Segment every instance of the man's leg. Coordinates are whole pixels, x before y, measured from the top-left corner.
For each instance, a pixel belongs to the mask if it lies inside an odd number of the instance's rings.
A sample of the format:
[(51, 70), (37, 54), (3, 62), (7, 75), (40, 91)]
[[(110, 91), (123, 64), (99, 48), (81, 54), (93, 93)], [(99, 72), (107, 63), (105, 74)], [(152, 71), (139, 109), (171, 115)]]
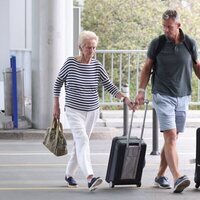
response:
[(178, 168), (178, 155), (176, 145), (177, 135), (175, 130), (173, 128), (172, 130), (164, 131), (164, 139), (165, 141), (164, 148), (166, 160), (172, 174), (174, 179), (174, 193), (179, 193), (183, 191), (184, 189), (190, 185), (190, 181), (187, 176), (181, 176), (180, 172)]
[(165, 178), (164, 174), (168, 165), (174, 179), (174, 192), (182, 192), (185, 188), (189, 186), (190, 182), (187, 176), (181, 176), (178, 166), (178, 157), (176, 145), (177, 137), (178, 136), (177, 132), (183, 132), (185, 124), (186, 114), (188, 108), (189, 102), (190, 97), (188, 96), (177, 98), (164, 95), (157, 94), (153, 94), (153, 105), (156, 111), (159, 120), (161, 133), (162, 131), (164, 135), (164, 145), (161, 156), (161, 161), (159, 170), (158, 175), (155, 179), (155, 184), (162, 188), (168, 188), (167, 186), (168, 182), (166, 176)]
[(178, 179), (181, 175), (178, 168), (178, 155), (176, 146), (177, 136), (176, 131), (177, 130), (174, 129), (170, 130), (164, 131), (163, 136), (164, 134), (164, 155), (165, 159), (163, 159), (163, 162), (167, 162), (167, 166), (168, 165), (171, 172), (173, 176), (174, 180)]
[(164, 145), (161, 151), (160, 158), (160, 163), (159, 170), (157, 174), (158, 177), (163, 176), (164, 176), (166, 170), (168, 165), (167, 166), (166, 156), (165, 158)]

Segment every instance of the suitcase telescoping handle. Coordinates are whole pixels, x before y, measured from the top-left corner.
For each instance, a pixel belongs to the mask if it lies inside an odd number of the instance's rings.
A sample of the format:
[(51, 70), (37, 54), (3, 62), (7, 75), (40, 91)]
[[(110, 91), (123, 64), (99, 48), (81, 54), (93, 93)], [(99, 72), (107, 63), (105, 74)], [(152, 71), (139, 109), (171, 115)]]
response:
[[(149, 100), (145, 99), (144, 101), (145, 107), (144, 113), (143, 122), (141, 130), (139, 145), (140, 148), (142, 142), (144, 130), (145, 125), (146, 115), (148, 107)], [(134, 115), (134, 111), (132, 111), (132, 113), (130, 125), (129, 132), (127, 136), (127, 147), (129, 147), (129, 143), (131, 134), (133, 119)]]

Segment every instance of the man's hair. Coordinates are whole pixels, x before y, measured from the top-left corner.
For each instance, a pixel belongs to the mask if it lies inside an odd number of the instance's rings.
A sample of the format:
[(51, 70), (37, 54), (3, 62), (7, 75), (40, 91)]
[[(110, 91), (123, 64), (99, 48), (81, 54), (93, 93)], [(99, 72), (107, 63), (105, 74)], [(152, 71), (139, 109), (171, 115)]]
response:
[(163, 13), (162, 18), (164, 20), (168, 20), (170, 18), (177, 22), (181, 21), (180, 20), (179, 16), (176, 10), (167, 10)]

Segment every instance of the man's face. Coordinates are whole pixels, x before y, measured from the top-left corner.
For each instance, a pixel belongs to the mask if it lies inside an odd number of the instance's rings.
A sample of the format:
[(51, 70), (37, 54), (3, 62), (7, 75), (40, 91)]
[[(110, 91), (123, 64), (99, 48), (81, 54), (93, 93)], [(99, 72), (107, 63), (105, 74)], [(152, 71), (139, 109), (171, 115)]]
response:
[(170, 18), (166, 20), (163, 20), (163, 30), (165, 35), (170, 39), (175, 40), (179, 31), (180, 25), (181, 24), (177, 22), (171, 18)]

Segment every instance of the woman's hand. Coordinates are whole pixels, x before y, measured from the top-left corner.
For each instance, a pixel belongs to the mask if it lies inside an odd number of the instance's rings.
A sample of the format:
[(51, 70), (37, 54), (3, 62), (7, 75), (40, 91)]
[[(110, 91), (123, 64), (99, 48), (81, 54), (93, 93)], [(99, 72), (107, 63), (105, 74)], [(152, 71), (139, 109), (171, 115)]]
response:
[(127, 97), (125, 97), (123, 101), (124, 101), (124, 102), (129, 108), (130, 109), (134, 111), (135, 111), (135, 103), (132, 101)]

